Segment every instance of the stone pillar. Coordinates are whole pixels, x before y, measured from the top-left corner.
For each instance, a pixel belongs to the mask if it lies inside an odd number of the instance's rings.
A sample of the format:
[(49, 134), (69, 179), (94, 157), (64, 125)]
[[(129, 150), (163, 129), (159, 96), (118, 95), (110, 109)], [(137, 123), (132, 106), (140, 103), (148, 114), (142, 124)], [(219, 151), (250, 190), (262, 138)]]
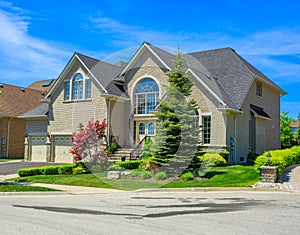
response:
[(46, 162), (50, 162), (51, 160), (51, 139), (48, 135), (47, 137), (46, 144)]
[(279, 167), (275, 166), (261, 166), (260, 168), (262, 176), (262, 182), (269, 183), (275, 183), (277, 179), (277, 168)]
[(26, 136), (25, 138), (24, 145), (24, 161), (29, 161), (30, 160), (29, 157), (29, 145), (28, 147), (29, 143), (29, 137)]

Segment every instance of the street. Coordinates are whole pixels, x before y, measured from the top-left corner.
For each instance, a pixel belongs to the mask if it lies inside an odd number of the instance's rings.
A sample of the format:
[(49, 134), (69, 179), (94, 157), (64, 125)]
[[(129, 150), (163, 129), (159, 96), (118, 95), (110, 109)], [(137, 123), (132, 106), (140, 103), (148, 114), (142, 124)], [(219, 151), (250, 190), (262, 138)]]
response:
[(134, 192), (117, 192), (88, 195), (45, 194), (41, 195), (27, 194), (20, 196), (0, 196), (0, 218), (1, 234), (127, 234), (299, 234), (300, 226), (300, 193), (276, 192), (186, 192), (165, 191), (157, 192), (138, 191)]

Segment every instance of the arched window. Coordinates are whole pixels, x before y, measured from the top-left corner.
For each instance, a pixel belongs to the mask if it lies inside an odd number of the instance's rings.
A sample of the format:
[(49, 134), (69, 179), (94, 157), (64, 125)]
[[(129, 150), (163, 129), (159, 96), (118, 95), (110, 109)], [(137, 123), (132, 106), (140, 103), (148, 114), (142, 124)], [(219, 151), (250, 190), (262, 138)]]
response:
[(73, 100), (82, 99), (83, 99), (83, 78), (82, 74), (78, 74), (74, 77), (73, 82)]
[(159, 94), (159, 89), (158, 85), (153, 79), (149, 78), (145, 78), (137, 84), (137, 85), (134, 92), (134, 96), (135, 114), (149, 114), (156, 106), (158, 102)]
[(139, 134), (142, 135), (146, 134), (146, 124), (144, 123), (140, 123), (139, 126)]
[(153, 122), (149, 122), (151, 123), (148, 123), (148, 134), (150, 135), (154, 135), (155, 133), (155, 126)]

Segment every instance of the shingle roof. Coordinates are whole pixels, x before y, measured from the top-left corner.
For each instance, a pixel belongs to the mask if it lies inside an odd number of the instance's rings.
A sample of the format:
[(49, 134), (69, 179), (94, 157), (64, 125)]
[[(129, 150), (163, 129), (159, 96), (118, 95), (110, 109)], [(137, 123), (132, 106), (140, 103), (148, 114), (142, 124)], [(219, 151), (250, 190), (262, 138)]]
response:
[(239, 55), (231, 48), (222, 48), (220, 49), (210, 50), (201, 52), (189, 53), (192, 56), (201, 62), (208, 70), (213, 77), (223, 87), (225, 92), (232, 101), (239, 109), (243, 103), (246, 96), (256, 76), (275, 86), (282, 91), (279, 87), (263, 74), (255, 68)]
[(24, 113), (20, 116), (25, 117), (31, 116), (30, 117), (40, 116), (44, 116), (48, 114), (49, 110), (49, 105), (48, 103), (44, 103), (34, 108), (29, 111)]
[(28, 88), (24, 88), (22, 87), (5, 84), (1, 84), (4, 85), (0, 88), (2, 91), (2, 95), (0, 95), (0, 105), (1, 103), (2, 107), (0, 110), (0, 116), (4, 116), (13, 117), (21, 115), (40, 105), (41, 105), (40, 99), (41, 101), (44, 97), (40, 91)]
[[(43, 91), (45, 95), (47, 93), (55, 82), (56, 79), (51, 79), (49, 80), (44, 80), (36, 81), (31, 84), (26, 88), (28, 88), (36, 90)], [(50, 84), (45, 86), (44, 84), (47, 84), (45, 83)]]
[(77, 55), (87, 67), (93, 75), (99, 82), (107, 91), (109, 94), (119, 96), (124, 96), (124, 92), (118, 85), (111, 81), (115, 78), (119, 75), (122, 70), (122, 67), (104, 62), (91, 57), (86, 56), (79, 53), (76, 53)]

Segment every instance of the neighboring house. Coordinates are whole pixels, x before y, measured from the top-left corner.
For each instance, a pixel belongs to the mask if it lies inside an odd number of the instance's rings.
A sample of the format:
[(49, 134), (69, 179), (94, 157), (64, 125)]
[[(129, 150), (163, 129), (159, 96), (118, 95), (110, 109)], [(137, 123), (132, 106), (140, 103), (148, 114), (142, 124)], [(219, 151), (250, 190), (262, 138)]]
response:
[[(0, 88), (2, 90), (2, 94), (0, 98), (0, 104), (3, 106), (0, 110), (0, 137), (1, 141), (0, 156), (2, 158), (20, 158), (24, 156), (24, 136), (26, 128), (26, 119), (22, 118), (23, 114), (36, 107), (41, 105), (41, 101), (44, 97), (51, 86), (50, 85), (44, 85), (44, 88), (42, 85), (30, 88), (27, 88), (1, 83)], [(41, 84), (43, 84), (47, 81), (40, 81)]]
[(290, 124), (291, 131), (294, 133), (298, 133), (297, 132), (299, 128), (299, 123), (300, 119), (299, 119), (295, 121)]
[[(174, 66), (172, 60), (176, 60), (176, 55), (144, 42), (128, 63), (121, 62), (114, 65), (77, 53), (74, 54), (44, 99), (44, 110), (34, 110), (27, 114), (27, 118), (31, 117), (31, 122), (27, 124), (27, 129), (25, 158), (29, 160), (64, 162), (72, 162), (73, 158), (69, 152), (71, 144), (71, 135), (77, 128), (79, 123), (86, 125), (87, 121), (106, 118), (108, 125), (107, 131), (108, 141), (113, 139), (123, 148), (132, 148), (146, 135), (155, 136), (156, 117), (151, 111), (158, 105), (159, 99), (164, 96), (168, 82), (168, 75)], [(251, 152), (261, 153), (267, 149), (280, 149), (280, 96), (287, 93), (230, 48), (222, 48), (213, 50), (183, 54), (191, 81), (194, 83), (191, 96), (198, 103), (199, 126), (202, 126), (201, 142), (205, 147), (213, 149), (228, 149), (230, 153), (230, 164), (245, 162), (247, 154)]]

